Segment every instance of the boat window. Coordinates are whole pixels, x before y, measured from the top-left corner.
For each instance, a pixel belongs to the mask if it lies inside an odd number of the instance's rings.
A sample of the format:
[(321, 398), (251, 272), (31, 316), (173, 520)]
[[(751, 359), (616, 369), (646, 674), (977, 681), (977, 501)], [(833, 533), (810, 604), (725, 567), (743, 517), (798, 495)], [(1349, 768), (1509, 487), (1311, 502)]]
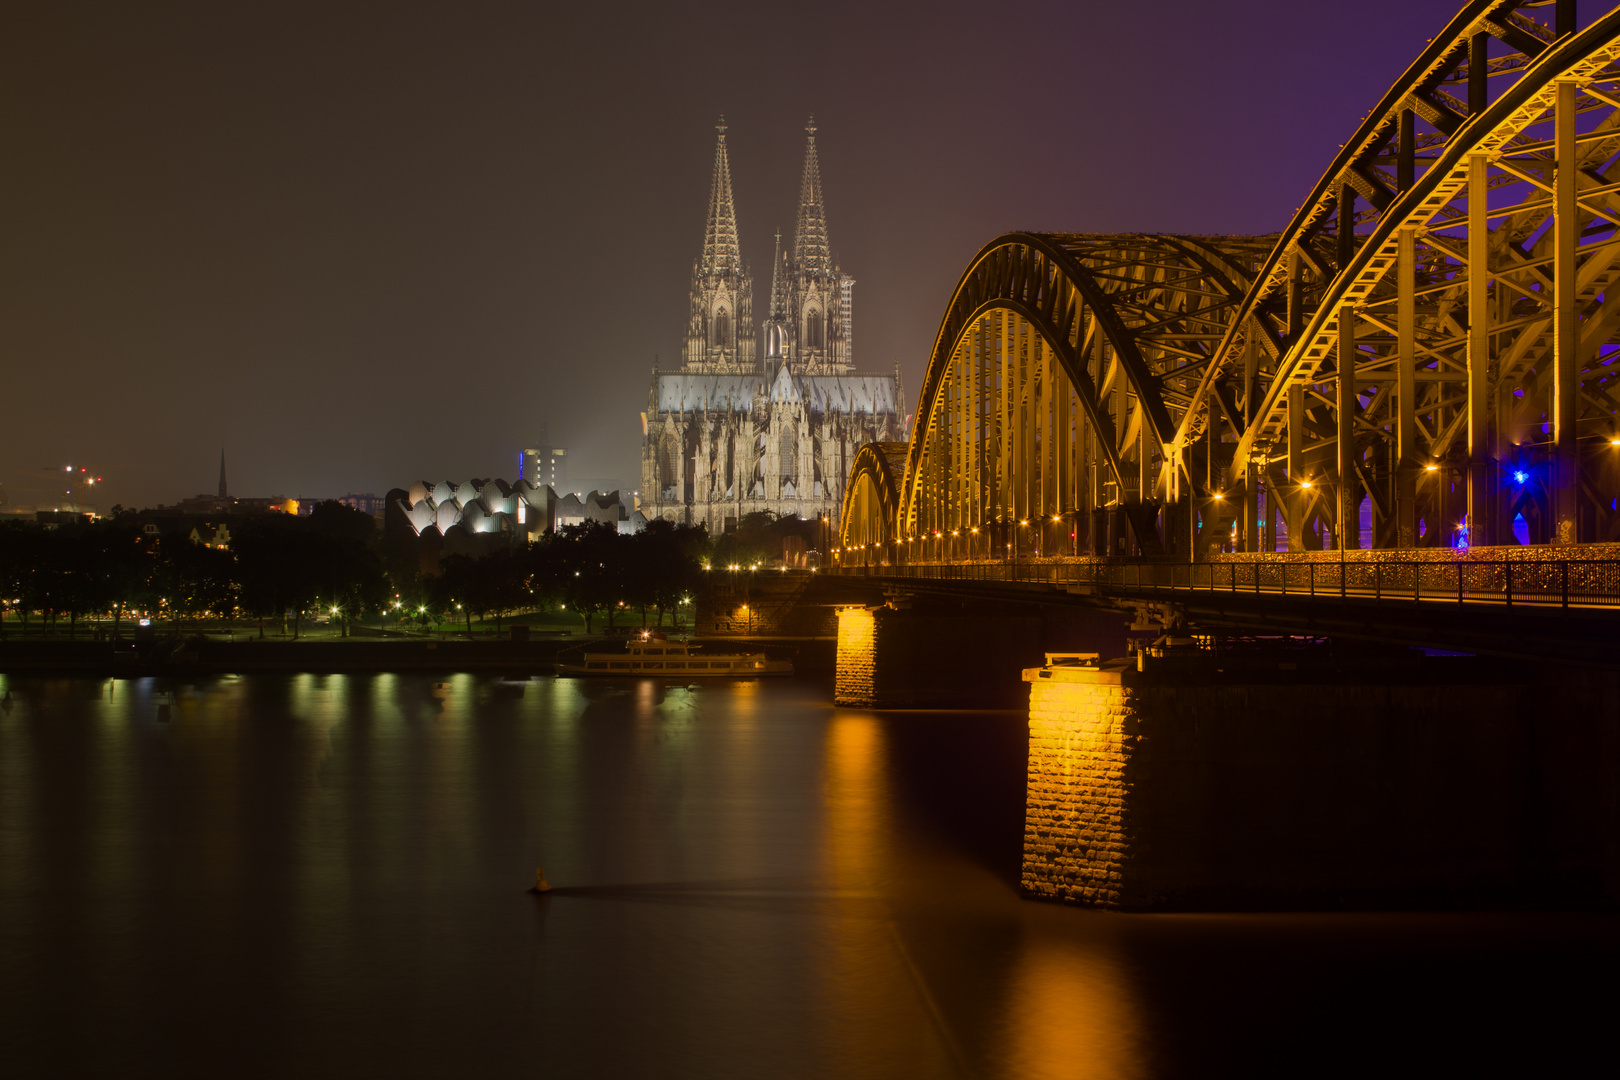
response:
[(688, 661), (687, 666), (694, 669), (706, 669), (709, 665), (705, 662), (701, 661)]
[(617, 661), (615, 662), (611, 662), (609, 666), (615, 669), (623, 669), (628, 668), (631, 666), (629, 662), (625, 661)]
[(644, 662), (639, 666), (644, 669), (662, 669), (664, 665), (660, 662)]
[(588, 669), (602, 669), (607, 667), (607, 664), (599, 661), (592, 661), (587, 664)]

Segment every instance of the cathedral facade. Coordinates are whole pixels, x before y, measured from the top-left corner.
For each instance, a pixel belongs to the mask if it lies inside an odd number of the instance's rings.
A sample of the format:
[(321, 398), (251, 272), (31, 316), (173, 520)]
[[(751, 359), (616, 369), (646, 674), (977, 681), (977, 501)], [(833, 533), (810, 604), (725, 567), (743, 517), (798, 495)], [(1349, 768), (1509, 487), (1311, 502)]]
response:
[(839, 267), (830, 248), (813, 122), (809, 124), (797, 224), (790, 254), (776, 237), (769, 305), (756, 328), (750, 272), (741, 255), (723, 122), (720, 126), (703, 248), (691, 274), (690, 313), (679, 370), (654, 372), (644, 423), (642, 506), (646, 516), (705, 526), (718, 535), (748, 513), (762, 510), (814, 520), (824, 514), (836, 528), (846, 478), (856, 450), (863, 442), (904, 440), (903, 396), (897, 364), (891, 375), (857, 374), (853, 356), (853, 278)]

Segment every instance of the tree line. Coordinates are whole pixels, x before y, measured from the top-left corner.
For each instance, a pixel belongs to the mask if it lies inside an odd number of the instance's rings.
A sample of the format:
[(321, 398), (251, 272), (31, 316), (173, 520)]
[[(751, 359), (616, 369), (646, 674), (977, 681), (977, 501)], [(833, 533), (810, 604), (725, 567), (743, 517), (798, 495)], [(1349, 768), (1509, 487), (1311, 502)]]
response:
[(631, 611), (664, 615), (695, 594), (710, 547), (706, 531), (655, 520), (642, 533), (621, 536), (613, 526), (589, 523), (546, 534), (537, 542), (503, 548), (478, 559), (455, 554), (443, 560), (438, 576), (419, 575), (413, 551), (390, 550), (374, 518), (334, 502), (319, 504), (308, 517), (268, 514), (234, 519), (226, 536), (209, 526), (190, 533), (148, 531), (147, 522), (134, 512), (48, 528), (29, 522), (0, 522), (0, 599), (14, 624), (57, 626), (66, 621), (71, 636), (82, 618), (111, 618), (115, 634), (125, 620), (138, 616), (173, 622), (245, 616), (291, 628), (296, 638), (304, 621), (319, 612), (341, 623), (378, 616), (408, 619), (426, 626), (448, 615), (467, 622), (529, 610), (563, 610), (578, 615), (589, 631), (595, 618)]

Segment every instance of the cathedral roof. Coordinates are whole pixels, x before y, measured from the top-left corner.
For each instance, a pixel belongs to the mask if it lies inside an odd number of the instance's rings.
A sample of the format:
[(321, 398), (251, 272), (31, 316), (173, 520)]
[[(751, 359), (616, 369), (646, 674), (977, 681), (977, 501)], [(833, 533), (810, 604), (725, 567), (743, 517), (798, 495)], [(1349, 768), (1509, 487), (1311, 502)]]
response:
[(804, 399), (798, 379), (793, 375), (788, 364), (782, 364), (778, 369), (776, 377), (772, 384), (769, 396), (772, 403), (782, 403), (795, 404), (802, 403)]
[(703, 273), (741, 272), (740, 247), (737, 230), (725, 134), (727, 129), (722, 116), (716, 127), (718, 138), (705, 238), (700, 268)]
[(812, 117), (806, 127), (807, 142), (801, 190), (801, 201), (795, 238), (794, 260), (800, 272), (829, 274), (832, 264), (815, 138), (816, 126)]
[[(897, 380), (892, 376), (872, 375), (797, 375), (788, 373), (784, 367), (771, 387), (771, 401), (786, 403), (803, 402), (813, 413), (899, 413)], [(660, 374), (657, 378), (656, 407), (659, 412), (725, 411), (746, 412), (752, 410), (754, 396), (766, 389), (762, 375)], [(785, 376), (793, 390), (778, 398), (778, 389)]]

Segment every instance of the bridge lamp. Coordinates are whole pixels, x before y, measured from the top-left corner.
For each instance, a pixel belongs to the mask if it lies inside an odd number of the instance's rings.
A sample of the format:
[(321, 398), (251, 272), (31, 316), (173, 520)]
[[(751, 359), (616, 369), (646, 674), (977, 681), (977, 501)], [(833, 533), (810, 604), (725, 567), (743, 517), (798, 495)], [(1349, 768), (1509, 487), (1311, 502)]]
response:
[(1052, 521), (1055, 523), (1059, 523), (1061, 520), (1061, 515), (1057, 514), (1053, 514)]
[(1519, 484), (1523, 484), (1527, 479), (1527, 473), (1522, 470), (1516, 470), (1513, 474), (1514, 481)]
[(1425, 472), (1433, 472), (1438, 470), (1439, 466), (1433, 463), (1430, 463), (1424, 466)]
[(959, 536), (959, 531), (954, 530), (951, 534), (952, 538)]
[(1020, 527), (1027, 526), (1029, 523), (1027, 519), (1020, 521)]
[(976, 535), (979, 533), (979, 528), (975, 527), (970, 530), (971, 534)]
[[(1212, 495), (1213, 500), (1218, 501), (1222, 501), (1225, 496), (1221, 493), (1217, 492)], [(1302, 486), (1309, 486), (1309, 482), (1304, 482)]]
[(1312, 487), (1312, 482), (1308, 479), (1302, 479), (1299, 486), (1303, 489), (1308, 489)]

